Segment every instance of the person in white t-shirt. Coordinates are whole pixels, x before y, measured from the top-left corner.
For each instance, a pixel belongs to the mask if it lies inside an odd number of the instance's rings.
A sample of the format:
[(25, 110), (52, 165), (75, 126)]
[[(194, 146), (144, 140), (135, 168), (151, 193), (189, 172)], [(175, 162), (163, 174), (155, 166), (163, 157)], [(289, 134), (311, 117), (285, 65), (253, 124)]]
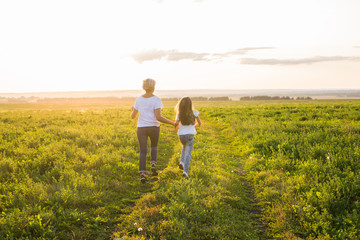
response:
[(146, 166), (147, 144), (147, 139), (150, 138), (151, 144), (151, 168), (153, 175), (157, 175), (156, 165), (157, 163), (158, 144), (160, 129), (160, 122), (165, 123), (172, 125), (176, 124), (173, 121), (169, 120), (161, 115), (161, 108), (164, 108), (160, 98), (154, 95), (155, 85), (156, 84), (155, 80), (148, 78), (143, 81), (143, 88), (146, 93), (136, 99), (134, 106), (132, 106), (132, 110), (131, 117), (133, 120), (139, 114), (137, 126), (137, 135), (140, 147), (139, 162), (139, 167), (140, 179), (143, 184), (146, 180)]
[(189, 178), (188, 174), (191, 157), (194, 141), (194, 137), (197, 133), (196, 128), (201, 125), (201, 121), (199, 116), (199, 112), (197, 110), (193, 110), (192, 105), (192, 100), (188, 97), (182, 97), (178, 103), (175, 109), (176, 113), (176, 119), (175, 126), (178, 130), (179, 139), (183, 146), (180, 161), (179, 168), (183, 170), (183, 176), (188, 179)]

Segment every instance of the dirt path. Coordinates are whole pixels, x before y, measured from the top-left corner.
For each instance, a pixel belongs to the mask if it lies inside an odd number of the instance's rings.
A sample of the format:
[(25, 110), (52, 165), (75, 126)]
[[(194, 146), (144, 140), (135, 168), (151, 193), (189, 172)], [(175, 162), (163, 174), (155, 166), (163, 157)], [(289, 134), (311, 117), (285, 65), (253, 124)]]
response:
[(196, 137), (188, 180), (181, 177), (181, 171), (178, 166), (182, 145), (177, 141), (172, 150), (173, 154), (165, 168), (161, 171), (159, 176), (148, 183), (151, 187), (151, 191), (143, 195), (129, 211), (127, 215), (122, 218), (117, 230), (112, 236), (113, 239), (125, 239), (130, 236), (135, 239), (266, 239), (265, 228), (261, 221), (260, 212), (257, 206), (249, 184), (240, 167), (239, 154), (230, 143), (231, 139), (227, 136), (223, 126), (218, 125), (208, 119), (204, 119), (204, 123)]

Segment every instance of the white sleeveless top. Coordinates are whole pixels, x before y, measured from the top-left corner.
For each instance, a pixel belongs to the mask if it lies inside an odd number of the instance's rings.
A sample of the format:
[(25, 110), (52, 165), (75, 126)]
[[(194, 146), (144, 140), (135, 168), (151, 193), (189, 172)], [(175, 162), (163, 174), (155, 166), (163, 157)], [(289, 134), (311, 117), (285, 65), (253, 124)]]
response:
[[(181, 122), (179, 124), (178, 135), (196, 135), (196, 133), (197, 133), (195, 128), (195, 124), (191, 125), (182, 125)], [(194, 116), (197, 117), (199, 116), (199, 112), (197, 110), (193, 110)], [(177, 120), (179, 120), (179, 116), (177, 114), (176, 119)]]

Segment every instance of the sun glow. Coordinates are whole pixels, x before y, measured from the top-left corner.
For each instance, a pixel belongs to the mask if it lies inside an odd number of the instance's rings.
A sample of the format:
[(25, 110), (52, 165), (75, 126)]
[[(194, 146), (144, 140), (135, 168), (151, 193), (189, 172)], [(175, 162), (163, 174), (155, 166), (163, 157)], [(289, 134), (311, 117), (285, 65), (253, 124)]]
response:
[[(138, 89), (143, 78), (150, 77), (158, 80), (160, 89), (223, 88), (319, 88), (324, 87), (347, 88), (360, 88), (359, 78), (360, 74), (359, 66), (360, 46), (360, 18), (357, 13), (360, 3), (356, 1), (294, 1), (278, 0), (272, 1), (258, 0), (245, 2), (232, 0), (222, 1), (209, 0), (197, 1), (188, 0), (184, 1), (168, 0), (158, 1), (63, 1), (59, 2), (39, 1), (20, 1), (21, 3), (6, 1), (0, 2), (0, 92), (134, 89)], [(321, 56), (322, 61), (312, 61)]]

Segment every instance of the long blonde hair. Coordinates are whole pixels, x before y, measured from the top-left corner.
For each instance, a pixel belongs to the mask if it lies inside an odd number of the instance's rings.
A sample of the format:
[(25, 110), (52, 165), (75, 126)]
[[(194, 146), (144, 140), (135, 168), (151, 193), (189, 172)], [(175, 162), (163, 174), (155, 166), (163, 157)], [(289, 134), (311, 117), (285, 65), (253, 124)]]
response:
[(195, 124), (195, 117), (193, 112), (192, 103), (191, 99), (188, 97), (185, 97), (181, 98), (177, 105), (176, 104), (175, 110), (177, 114), (182, 125), (191, 125)]

